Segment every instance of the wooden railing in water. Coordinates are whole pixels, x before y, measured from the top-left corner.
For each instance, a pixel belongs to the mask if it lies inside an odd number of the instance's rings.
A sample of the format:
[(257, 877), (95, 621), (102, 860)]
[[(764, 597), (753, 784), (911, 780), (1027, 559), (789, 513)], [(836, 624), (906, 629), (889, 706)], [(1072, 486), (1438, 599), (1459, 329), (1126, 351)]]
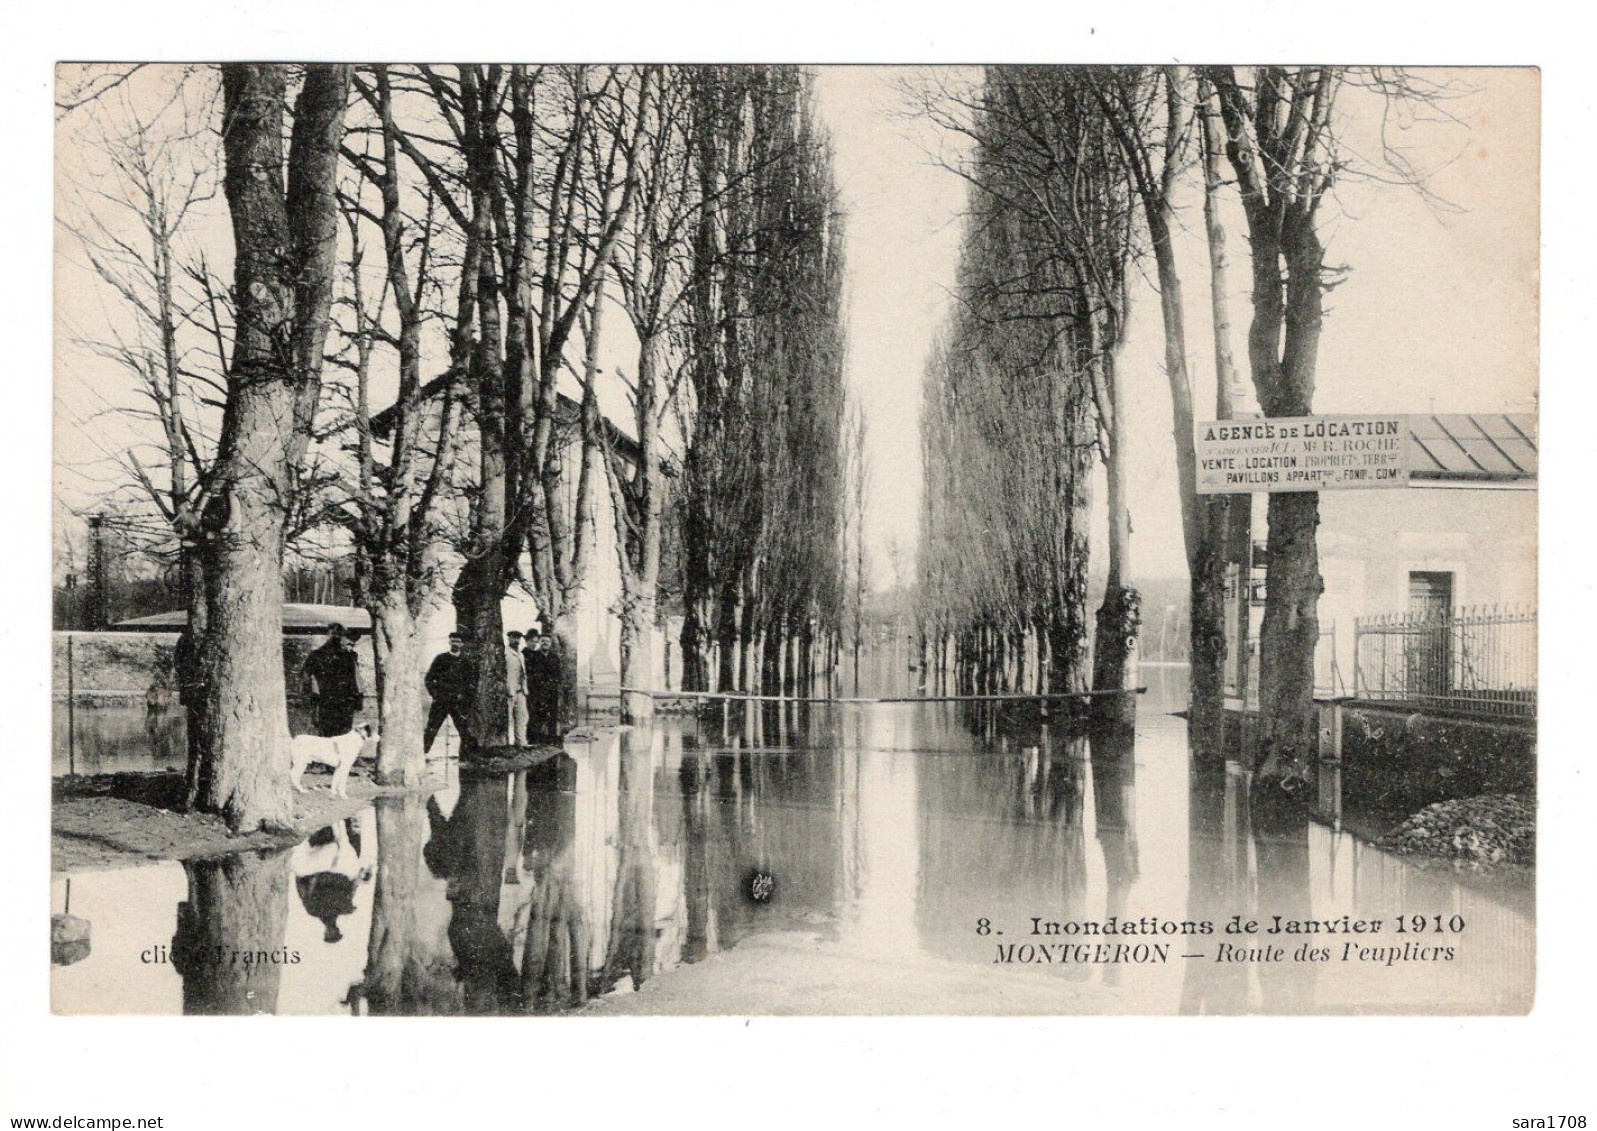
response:
[(1023, 693), (1004, 693), (967, 695), (919, 696), (847, 697), (780, 695), (757, 695), (742, 693), (646, 689), (621, 686), (619, 693), (647, 695), (653, 698), (798, 703), (851, 704), (1020, 701), (1043, 702), (1083, 699), (1130, 693), (1143, 694), (1148, 690), (1146, 686), (1115, 691), (1084, 691), (1037, 694)]

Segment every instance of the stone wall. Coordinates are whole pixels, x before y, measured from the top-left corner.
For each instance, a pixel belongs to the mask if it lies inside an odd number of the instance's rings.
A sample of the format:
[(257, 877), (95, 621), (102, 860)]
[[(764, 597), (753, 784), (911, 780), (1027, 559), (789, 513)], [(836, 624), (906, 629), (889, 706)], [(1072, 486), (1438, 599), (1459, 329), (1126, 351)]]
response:
[[(152, 687), (173, 689), (173, 663), (177, 634), (165, 633), (97, 632), (56, 632), (52, 634), (52, 697), (64, 700), (68, 690), (68, 640), (71, 644), (72, 685), (79, 700), (108, 701), (143, 700)], [(297, 698), (304, 683), (299, 674), (308, 653), (323, 641), (321, 636), (293, 636), (284, 638), (284, 663), (290, 699)], [(363, 687), (368, 697), (368, 705), (374, 704), (375, 686), (374, 664), (369, 638), (363, 638), (356, 647)]]
[(1536, 733), (1534, 728), (1424, 715), (1354, 709), (1345, 712), (1343, 731), (1343, 773), (1344, 795), (1378, 807), (1411, 810), (1433, 803), (1492, 793), (1534, 794), (1536, 778)]

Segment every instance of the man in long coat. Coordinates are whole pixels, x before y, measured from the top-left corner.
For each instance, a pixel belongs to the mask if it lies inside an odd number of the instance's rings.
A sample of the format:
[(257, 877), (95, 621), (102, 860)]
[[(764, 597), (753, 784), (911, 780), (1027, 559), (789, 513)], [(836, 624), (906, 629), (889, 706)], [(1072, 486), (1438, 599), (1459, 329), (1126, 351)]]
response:
[(344, 626), (335, 622), (327, 626), (325, 643), (312, 652), (305, 662), (303, 672), (307, 685), (306, 691), (313, 700), (316, 732), (324, 737), (335, 737), (349, 733), (353, 728), (355, 715), (364, 703), (364, 694), (359, 681), (358, 661)]

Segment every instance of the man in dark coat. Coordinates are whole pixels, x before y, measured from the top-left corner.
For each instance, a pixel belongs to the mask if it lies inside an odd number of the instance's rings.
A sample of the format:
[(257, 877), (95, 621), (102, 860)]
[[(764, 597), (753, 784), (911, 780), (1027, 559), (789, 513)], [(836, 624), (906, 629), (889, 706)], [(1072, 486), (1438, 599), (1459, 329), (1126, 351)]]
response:
[(358, 660), (351, 643), (346, 642), (347, 633), (343, 625), (332, 622), (326, 629), (327, 640), (307, 658), (303, 671), (307, 684), (307, 693), (313, 697), (316, 732), (325, 737), (335, 737), (349, 733), (353, 728), (355, 715), (363, 704), (364, 695), (359, 682)]
[(450, 633), (448, 651), (435, 657), (423, 681), (433, 700), (424, 734), (424, 749), (429, 751), (446, 718), (452, 719), (461, 739), (463, 748), (470, 744), (468, 719), (475, 695), (477, 673), (475, 663), (465, 653), (465, 639), (462, 633)]
[(525, 652), (529, 706), (529, 734), (534, 740), (548, 742), (558, 737), (560, 674), (558, 657), (553, 648), (553, 640), (535, 629), (528, 634), (529, 645)]

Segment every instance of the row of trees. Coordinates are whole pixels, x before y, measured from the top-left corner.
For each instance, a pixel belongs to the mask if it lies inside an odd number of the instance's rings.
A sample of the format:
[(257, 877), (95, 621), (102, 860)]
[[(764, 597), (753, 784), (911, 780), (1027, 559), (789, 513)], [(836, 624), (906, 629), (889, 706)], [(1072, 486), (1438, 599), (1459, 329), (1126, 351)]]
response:
[(843, 605), (846, 474), (842, 230), (828, 144), (815, 120), (808, 76), (794, 68), (715, 68), (700, 90), (696, 144), (700, 198), (706, 201), (695, 232), (695, 261), (703, 267), (693, 281), (692, 362), (687, 372), (701, 413), (685, 458), (683, 524), (685, 686), (710, 690), (802, 692), (836, 667)]
[[(927, 372), (923, 432), (925, 474), (921, 583), (931, 667), (956, 689), (981, 693), (1021, 689), (1071, 693), (1089, 688), (1087, 586), (1090, 475), (1095, 453), (1110, 466), (1111, 531), (1109, 589), (1101, 616), (1109, 627), (1098, 639), (1128, 641), (1136, 630), (1136, 595), (1123, 584), (1128, 550), (1114, 416), (1119, 391), (1115, 363), (1121, 339), (1130, 230), (1128, 194), (1113, 175), (1112, 138), (1088, 105), (1092, 91), (1070, 70), (991, 67), (979, 91), (934, 91), (931, 106), (944, 124), (969, 134), (970, 212), (958, 274), (959, 298), (944, 341), (933, 353)], [(1129, 653), (1099, 646), (1097, 683), (1120, 688)]]
[[(1201, 759), (1218, 756), (1225, 663), (1224, 547), (1246, 507), (1195, 493), (1193, 444), (1195, 404), (1177, 240), (1176, 197), (1194, 179), (1203, 198), (1213, 319), (1215, 415), (1223, 419), (1237, 411), (1222, 200), (1233, 191), (1247, 225), (1252, 304), (1247, 355), (1257, 401), (1266, 417), (1312, 413), (1323, 296), (1331, 284), (1318, 223), (1321, 206), (1347, 167), (1337, 145), (1335, 104), (1349, 75), (1337, 67), (988, 68), (976, 88), (923, 90), (924, 105), (944, 127), (968, 137), (971, 204), (955, 314), (926, 375), (923, 617), (938, 657), (948, 648), (963, 686), (1040, 686), (1069, 691), (1085, 686), (1086, 617), (1084, 525), (1091, 449), (1107, 467), (1110, 563), (1105, 603), (1098, 613), (1093, 683), (1101, 691), (1122, 689), (1135, 648), (1139, 602), (1131, 587), (1119, 359), (1128, 313), (1127, 264), (1150, 264), (1157, 285), (1191, 595), (1193, 744)], [(1314, 746), (1313, 657), (1318, 638), (1317, 495), (1293, 492), (1269, 497), (1268, 596), (1261, 641), (1264, 772), (1285, 779), (1304, 774)], [(1038, 636), (1048, 641), (1044, 680), (1007, 657)], [(1402, 82), (1376, 75), (1386, 94), (1413, 93)]]
[[(355, 560), (358, 591), (374, 622), (382, 731), (379, 779), (413, 785), (422, 779), (421, 625), (447, 599), (479, 659), (473, 735), (488, 746), (508, 740), (501, 602), (515, 586), (528, 590), (568, 651), (593, 572), (600, 499), (608, 495), (616, 525), (624, 685), (654, 686), (650, 659), (664, 601), (684, 604), (689, 686), (794, 686), (832, 662), (842, 576), (841, 240), (826, 140), (815, 124), (808, 76), (798, 68), (461, 66), (457, 68), (262, 64), (132, 73), (89, 67), (65, 88), (63, 120), (97, 155), (64, 223), (124, 307), (109, 331), (79, 339), (135, 375), (143, 404), (110, 403), (118, 421), (153, 421), (155, 444), (128, 446), (122, 524), (179, 564), (201, 662), (190, 712), (202, 738), (190, 777), (190, 803), (242, 829), (286, 822), (287, 728), (280, 643), (284, 551), (314, 539)], [(206, 242), (219, 189), (232, 240)], [(625, 400), (631, 417), (618, 427), (601, 409), (601, 399)], [(232, 255), (231, 285), (211, 267)], [(648, 697), (631, 696), (628, 711), (646, 714)]]

